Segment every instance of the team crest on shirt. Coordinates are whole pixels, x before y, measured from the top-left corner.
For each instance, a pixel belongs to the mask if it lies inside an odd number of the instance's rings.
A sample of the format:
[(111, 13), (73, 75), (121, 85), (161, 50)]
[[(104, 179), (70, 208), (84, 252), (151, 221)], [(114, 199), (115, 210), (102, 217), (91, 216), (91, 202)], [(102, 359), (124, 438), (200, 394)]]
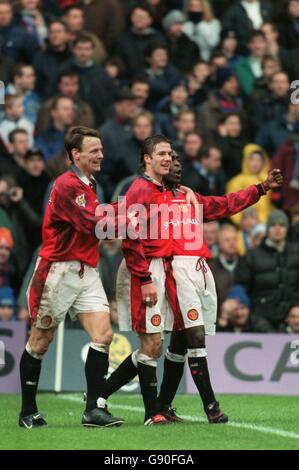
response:
[(83, 207), (85, 208), (86, 204), (85, 193), (82, 194), (76, 197), (75, 202), (76, 202), (78, 206)]
[(158, 327), (161, 323), (161, 316), (158, 314), (156, 314), (151, 317), (151, 322), (153, 326)]

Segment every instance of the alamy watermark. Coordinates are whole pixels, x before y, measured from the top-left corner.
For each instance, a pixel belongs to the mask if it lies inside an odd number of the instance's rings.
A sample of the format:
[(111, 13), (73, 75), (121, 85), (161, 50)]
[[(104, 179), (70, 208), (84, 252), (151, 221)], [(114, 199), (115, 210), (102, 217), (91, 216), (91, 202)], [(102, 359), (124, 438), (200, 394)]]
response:
[(6, 104), (5, 103), (5, 85), (3, 81), (0, 81), (0, 105)]
[(299, 340), (292, 341), (290, 348), (296, 350), (292, 352), (290, 356), (290, 361), (292, 365), (297, 366), (299, 365)]
[(290, 86), (291, 89), (294, 90), (291, 94), (291, 95), (290, 99), (292, 104), (297, 105), (299, 104), (299, 80), (296, 80), (292, 82)]
[(196, 206), (183, 200), (179, 200), (171, 204), (151, 204), (147, 206), (137, 203), (127, 206), (126, 196), (118, 197), (118, 202), (113, 204), (97, 205), (95, 216), (99, 218), (95, 231), (98, 240), (118, 238), (134, 240), (168, 240), (170, 239), (178, 241), (186, 251), (200, 249), (203, 244), (203, 205), (199, 204)]
[(5, 365), (5, 345), (3, 341), (0, 341), (0, 366), (3, 365)]

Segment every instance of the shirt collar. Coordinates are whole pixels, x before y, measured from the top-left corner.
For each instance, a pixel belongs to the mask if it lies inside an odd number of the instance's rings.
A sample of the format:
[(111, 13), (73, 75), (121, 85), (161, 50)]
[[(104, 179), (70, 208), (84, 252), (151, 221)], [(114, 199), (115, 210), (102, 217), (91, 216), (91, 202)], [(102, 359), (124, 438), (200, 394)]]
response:
[(144, 173), (140, 176), (144, 179), (156, 185), (157, 186), (159, 191), (163, 192), (165, 188), (164, 187), (163, 183), (161, 183), (156, 180), (152, 178), (148, 175)]
[(77, 175), (79, 179), (87, 185), (89, 186), (90, 184), (91, 183), (96, 185), (96, 181), (94, 177), (92, 175), (90, 179), (85, 175), (73, 164), (72, 164), (70, 168), (70, 172), (71, 171)]

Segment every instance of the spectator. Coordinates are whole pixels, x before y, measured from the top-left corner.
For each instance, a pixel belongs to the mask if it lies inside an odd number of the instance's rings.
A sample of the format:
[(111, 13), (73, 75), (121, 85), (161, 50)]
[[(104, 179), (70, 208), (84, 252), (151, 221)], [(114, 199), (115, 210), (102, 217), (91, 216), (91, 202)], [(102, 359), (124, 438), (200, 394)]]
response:
[(89, 105), (79, 97), (79, 76), (77, 72), (71, 68), (61, 71), (58, 78), (57, 89), (57, 94), (43, 103), (39, 111), (38, 118), (36, 124), (36, 133), (38, 134), (45, 130), (50, 126), (51, 120), (51, 108), (56, 97), (60, 95), (69, 98), (73, 101), (75, 114), (73, 125), (75, 126), (79, 125), (93, 128), (95, 124), (93, 112)]
[(28, 150), (24, 157), (24, 167), (21, 171), (18, 177), (18, 184), (23, 190), (23, 195), (24, 199), (37, 214), (42, 215), (43, 213), (43, 204), (45, 193), (50, 182), (50, 178), (45, 171), (45, 162), (43, 154), (37, 149)]
[(106, 120), (105, 124), (100, 129), (101, 138), (104, 149), (105, 157), (102, 163), (101, 170), (97, 178), (104, 188), (106, 201), (110, 201), (114, 189), (111, 179), (111, 175), (115, 166), (115, 156), (123, 144), (127, 137), (132, 136), (132, 120), (136, 114), (137, 110), (134, 96), (130, 90), (126, 88), (121, 88), (116, 94), (114, 98), (114, 113), (112, 117)]
[(8, 228), (4, 227), (0, 227), (0, 288), (6, 287), (18, 288), (18, 280), (19, 282), (16, 266), (12, 254), (14, 243), (13, 238), (11, 232)]
[(85, 26), (86, 30), (98, 36), (98, 37), (104, 44), (105, 48), (110, 48), (114, 42), (120, 35), (124, 29), (125, 25), (123, 10), (118, 0), (92, 0), (84, 2), (84, 8)]
[(172, 10), (163, 18), (163, 26), (166, 32), (166, 37), (170, 60), (173, 65), (182, 73), (186, 73), (190, 72), (197, 61), (199, 59), (200, 53), (199, 49), (196, 43), (187, 36), (183, 31), (183, 24), (185, 21), (185, 15), (179, 10)]
[(299, 0), (288, 0), (287, 7), (287, 12), (285, 16), (282, 20), (282, 22), (280, 17), (279, 34), (279, 41), (281, 45), (287, 49), (291, 50), (299, 48), (299, 33), (298, 29), (299, 19)]
[(145, 69), (145, 52), (151, 43), (163, 41), (163, 36), (159, 32), (152, 28), (153, 18), (151, 10), (145, 3), (137, 3), (132, 9), (129, 17), (131, 25), (129, 29), (122, 33), (116, 40), (113, 50), (115, 54), (120, 56), (123, 62), (126, 66), (126, 76), (131, 79)]
[(188, 91), (189, 95), (190, 107), (195, 108), (200, 105), (208, 99), (209, 88), (210, 68), (208, 63), (204, 61), (200, 60), (194, 66), (191, 72), (187, 76)]
[(228, 68), (218, 69), (216, 73), (216, 91), (210, 93), (207, 101), (198, 108), (198, 130), (203, 136), (205, 140), (210, 141), (213, 139), (213, 135), (217, 129), (220, 121), (224, 114), (233, 113), (241, 113), (243, 108), (242, 100), (239, 94), (239, 88), (237, 80), (235, 76)]
[(14, 237), (14, 246), (13, 253), (17, 266), (17, 270), (21, 276), (23, 276), (31, 257), (30, 241), (32, 237), (32, 232), (40, 232), (41, 228), (42, 220), (30, 207), (27, 202), (23, 199), (23, 192), (22, 188), (18, 187), (14, 179), (8, 176), (0, 180), (0, 210), (6, 215)]
[(299, 134), (299, 104), (294, 104), (289, 102), (286, 112), (267, 123), (263, 125), (257, 134), (255, 139), (256, 143), (264, 148), (268, 152), (270, 156), (278, 152), (280, 147), (284, 144), (288, 147), (287, 141), (290, 139), (293, 134)]
[(289, 231), (289, 235), (288, 239), (292, 242), (299, 243), (299, 203), (294, 205), (290, 209), (289, 213), (291, 220), (291, 227)]
[(151, 44), (146, 51), (146, 60), (149, 66), (144, 70), (149, 81), (150, 87), (150, 95), (148, 104), (149, 110), (155, 111), (158, 103), (163, 97), (169, 94), (172, 88), (180, 83), (182, 76), (174, 66), (169, 63), (167, 47), (163, 44)]
[(8, 136), (11, 149), (11, 153), (4, 157), (0, 159), (0, 176), (5, 175), (10, 175), (16, 178), (20, 172), (24, 165), (24, 157), (29, 148), (29, 142), (28, 133), (24, 129), (20, 129), (16, 128)]
[(252, 248), (256, 248), (260, 246), (262, 242), (265, 237), (266, 233), (266, 228), (265, 224), (258, 223), (258, 224), (253, 227), (250, 233), (251, 245)]
[(236, 282), (241, 283), (245, 288), (252, 301), (253, 309), (255, 315), (266, 320), (269, 324), (269, 328), (279, 330), (283, 323), (291, 306), (299, 300), (298, 284), (299, 280), (299, 253), (297, 245), (286, 241), (289, 221), (284, 211), (276, 210), (269, 215), (267, 222), (267, 235), (265, 239), (259, 247), (248, 251), (236, 274)]
[(213, 222), (204, 223), (203, 228), (203, 234), (209, 250), (211, 254), (212, 259), (216, 258), (219, 254), (218, 242), (219, 228), (219, 222), (217, 221), (211, 221)]
[(299, 132), (293, 135), (290, 139), (277, 150), (277, 152), (273, 158), (272, 166), (276, 168), (280, 168), (284, 176), (284, 181), (281, 189), (274, 193), (275, 197), (275, 202), (279, 203), (282, 208), (287, 211), (290, 211), (292, 207), (299, 203), (299, 176), (298, 171), (299, 149)]
[(223, 54), (227, 59), (229, 68), (234, 72), (235, 72), (236, 66), (240, 58), (240, 56), (237, 52), (238, 42), (235, 31), (231, 30), (223, 30), (221, 36), (221, 42), (219, 48), (219, 52)]
[[(145, 0), (151, 9), (153, 17), (153, 27), (160, 31), (162, 30), (162, 28), (163, 20), (166, 14), (173, 8), (181, 8), (181, 1), (179, 0)], [(174, 4), (179, 3), (179, 6)]]
[(32, 63), (36, 54), (39, 49), (39, 45), (35, 37), (15, 25), (13, 19), (13, 8), (11, 2), (8, 0), (0, 0), (0, 32), (1, 54), (12, 59), (16, 62)]
[(0, 288), (0, 320), (3, 321), (9, 321), (13, 319), (15, 311), (16, 302), (13, 290), (9, 287), (4, 287)]
[(125, 70), (125, 66), (122, 61), (118, 56), (111, 56), (105, 61), (104, 66), (104, 70), (106, 73), (111, 79), (115, 88), (119, 88), (124, 85), (126, 81), (124, 77)]
[(94, 45), (91, 38), (87, 36), (81, 35), (73, 42), (73, 48), (74, 58), (69, 61), (65, 67), (68, 68), (72, 67), (75, 70), (79, 77), (80, 83), (79, 95), (81, 99), (88, 103), (93, 110), (96, 124), (97, 126), (102, 124), (106, 119), (110, 106), (112, 105), (114, 93), (114, 87), (113, 82), (101, 65), (95, 65), (93, 58), (94, 50)]
[[(238, 175), (228, 181), (226, 190), (229, 192), (233, 192), (242, 189), (244, 189), (253, 184), (258, 184), (265, 180), (267, 174), (268, 174), (270, 167), (269, 159), (262, 148), (254, 144), (247, 144), (244, 149), (244, 153), (242, 165), (242, 172)], [(258, 201), (254, 206), (258, 212), (258, 218), (260, 222), (265, 223), (269, 214), (273, 208), (271, 202), (271, 192), (268, 192), (265, 196)], [(240, 213), (231, 217), (232, 221), (239, 226), (241, 222), (242, 214)]]
[(291, 64), (290, 64), (288, 51), (279, 44), (279, 36), (278, 27), (273, 22), (269, 21), (264, 23), (261, 27), (261, 31), (264, 33), (267, 46), (266, 50), (266, 54), (267, 54), (277, 59), (282, 64), (282, 68), (288, 72), (291, 68)]
[(210, 4), (208, 0), (187, 0), (186, 12), (188, 19), (184, 24), (182, 29), (185, 34), (197, 44), (200, 50), (200, 55), (202, 59), (208, 61), (210, 58), (212, 50), (219, 44), (220, 39), (221, 25), (218, 19), (215, 18)]
[(222, 305), (221, 314), (218, 320), (218, 331), (234, 333), (266, 333), (271, 331), (267, 322), (261, 318), (254, 315), (251, 311), (251, 302), (243, 286), (239, 285), (234, 285), (229, 291), (227, 300)]
[(220, 312), (222, 303), (227, 299), (227, 295), (229, 290), (235, 281), (235, 271), (240, 262), (237, 249), (237, 230), (232, 224), (223, 224), (220, 228), (218, 238), (219, 252), (219, 256), (209, 261), (208, 263), (213, 273), (215, 281), (218, 300), (218, 311)]
[(0, 136), (3, 142), (11, 152), (12, 149), (9, 142), (9, 135), (13, 130), (17, 129), (23, 129), (27, 131), (28, 134), (29, 144), (31, 147), (33, 140), (34, 125), (24, 116), (23, 97), (19, 94), (15, 95), (8, 95), (5, 97), (4, 110), (4, 118), (0, 124)]
[(56, 88), (57, 80), (60, 70), (65, 63), (72, 57), (72, 53), (68, 45), (68, 32), (65, 24), (60, 20), (54, 20), (49, 24), (48, 35), (48, 41), (45, 50), (39, 52), (35, 57), (34, 66), (37, 78), (36, 89), (44, 99), (50, 98), (54, 95)]
[[(14, 67), (14, 61), (9, 57), (4, 57), (1, 52), (0, 56), (0, 80), (4, 83), (8, 83), (11, 77), (11, 73)], [(1, 7), (0, 10), (1, 12)]]
[(194, 173), (189, 174), (183, 169), (182, 179), (186, 185), (191, 187), (195, 191), (205, 196), (216, 195), (220, 195), (224, 194), (225, 179), (222, 171), (221, 170), (221, 157), (222, 159), (221, 151), (217, 148), (212, 146), (210, 147), (201, 147), (198, 153), (197, 160), (193, 165), (197, 172), (196, 178)]
[(68, 36), (70, 44), (77, 38), (82, 35), (90, 37), (94, 45), (94, 51), (93, 58), (96, 64), (103, 64), (107, 58), (107, 53), (104, 45), (101, 39), (97, 35), (85, 30), (84, 29), (84, 15), (83, 10), (77, 3), (66, 8), (63, 12), (62, 19), (66, 25), (68, 30)]
[(270, 55), (266, 54), (262, 61), (262, 74), (261, 78), (255, 81), (253, 93), (249, 96), (253, 99), (258, 99), (259, 96), (263, 97), (263, 95), (269, 92), (269, 84), (273, 75), (276, 73), (281, 72), (282, 70), (280, 61), (276, 58)]
[(53, 100), (52, 106), (50, 111), (51, 119), (51, 123), (49, 127), (38, 135), (35, 140), (35, 145), (43, 154), (46, 160), (47, 161), (64, 150), (64, 137), (67, 130), (73, 123), (75, 114), (74, 113), (74, 104), (72, 99), (64, 96), (59, 96)]
[(135, 102), (136, 106), (139, 111), (142, 111), (148, 108), (147, 104), (150, 92), (150, 85), (148, 79), (145, 77), (135, 77), (132, 81), (130, 87), (130, 89), (135, 98)]
[(251, 234), (253, 229), (259, 222), (258, 215), (257, 211), (255, 207), (249, 207), (241, 213), (240, 229), (238, 232), (238, 251), (239, 255), (243, 256), (251, 247)]
[(287, 333), (292, 334), (299, 334), (299, 304), (297, 303), (292, 306), (289, 310), (288, 314), (285, 321), (286, 325), (285, 329), (283, 330)]
[(199, 172), (198, 163), (198, 157), (199, 151), (203, 144), (203, 140), (200, 134), (195, 131), (190, 131), (192, 132), (187, 133), (184, 139), (183, 144), (183, 149), (181, 149), (182, 159), (182, 180), (184, 184), (187, 184), (192, 186), (196, 186), (198, 182), (198, 176)]
[(254, 89), (255, 81), (262, 77), (262, 61), (265, 55), (266, 55), (267, 45), (264, 33), (261, 31), (254, 31), (251, 35), (248, 41), (249, 55), (250, 56), (240, 59), (236, 67), (236, 73), (241, 89), (246, 95), (250, 95)]
[(155, 116), (155, 130), (157, 134), (162, 134), (166, 136), (170, 139), (176, 139), (176, 134), (175, 121), (177, 116), (179, 112), (188, 109), (188, 94), (187, 90), (185, 86), (180, 84), (174, 87), (171, 91), (170, 95), (167, 96), (160, 101), (157, 106), (157, 112)]
[(11, 83), (7, 87), (6, 92), (11, 95), (15, 94), (19, 94), (23, 95), (24, 116), (29, 119), (34, 126), (36, 121), (38, 112), (40, 105), (40, 99), (39, 95), (35, 91), (35, 85), (36, 79), (35, 72), (32, 66), (23, 64), (18, 64), (13, 70), (11, 76)]
[[(58, 154), (46, 162), (46, 171), (52, 180), (52, 182), (59, 176), (66, 171), (69, 170), (71, 163), (67, 153), (64, 151)], [(46, 195), (44, 199), (44, 206), (48, 203), (47, 193)], [(50, 185), (47, 192), (48, 193), (49, 191)], [(97, 187), (99, 186), (98, 184)]]
[(242, 122), (239, 113), (230, 113), (221, 117), (217, 131), (214, 135), (213, 140), (217, 146), (221, 149), (222, 155), (222, 167), (227, 181), (234, 176), (241, 172), (243, 155), (243, 149), (245, 145), (245, 140), (243, 136)]
[(248, 111), (249, 120), (253, 134), (254, 136), (265, 122), (278, 118), (286, 113), (289, 101), (289, 97), (290, 83), (288, 75), (284, 72), (275, 72), (269, 80), (268, 87), (263, 94), (261, 93), (256, 97), (252, 97), (249, 102)]
[(128, 136), (118, 150), (117, 154), (114, 174), (115, 182), (119, 182), (122, 178), (136, 174), (139, 166), (140, 158), (141, 143), (153, 133), (153, 117), (151, 113), (147, 111), (143, 111), (135, 116), (132, 121), (132, 136)]
[(17, 6), (17, 10), (15, 16), (15, 20), (17, 25), (36, 39), (36, 40), (41, 47), (43, 47), (47, 37), (48, 29), (47, 31), (46, 18), (41, 11), (41, 2), (38, 0), (19, 0), (19, 4)]
[(238, 53), (245, 55), (247, 54), (247, 42), (252, 32), (260, 29), (263, 23), (272, 19), (272, 8), (271, 3), (267, 0), (239, 0), (238, 2), (233, 4), (230, 8), (228, 8), (223, 17), (222, 26), (224, 30), (233, 30), (236, 34), (238, 42)]
[(185, 137), (185, 136), (191, 132), (195, 132), (196, 122), (196, 116), (193, 110), (187, 108), (182, 110), (178, 112), (175, 118), (175, 123), (174, 123), (176, 131), (176, 135), (173, 139), (173, 146), (177, 151), (181, 151)]

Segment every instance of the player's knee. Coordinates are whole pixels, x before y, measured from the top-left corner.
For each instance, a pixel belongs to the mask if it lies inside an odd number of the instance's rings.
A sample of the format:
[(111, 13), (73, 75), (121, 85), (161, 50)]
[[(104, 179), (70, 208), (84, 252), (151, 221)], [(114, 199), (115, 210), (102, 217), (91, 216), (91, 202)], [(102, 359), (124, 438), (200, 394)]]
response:
[(162, 352), (162, 343), (161, 339), (157, 338), (156, 338), (151, 342), (150, 347), (150, 356), (156, 359), (157, 359), (161, 356)]
[(45, 354), (47, 351), (50, 343), (52, 342), (54, 334), (54, 332), (51, 328), (51, 330), (41, 330), (37, 332), (36, 331), (30, 336), (29, 343), (30, 350), (34, 353), (41, 356)]
[(113, 337), (113, 333), (111, 328), (107, 328), (106, 330), (100, 333), (98, 333), (98, 332), (92, 335), (91, 336), (91, 342), (98, 344), (101, 344), (110, 345), (112, 341)]
[(52, 340), (52, 338), (49, 338), (45, 336), (44, 337), (40, 337), (35, 339), (36, 340), (31, 343), (30, 342), (30, 347), (33, 353), (34, 353), (41, 356), (45, 354), (47, 352), (49, 345)]
[(162, 352), (162, 341), (160, 336), (156, 335), (152, 336), (154, 337), (148, 337), (143, 343), (139, 351), (146, 355), (155, 359), (157, 359), (161, 356)]
[(191, 328), (187, 330), (186, 329), (186, 333), (187, 345), (189, 349), (204, 348), (205, 346), (205, 334), (204, 327), (194, 327), (196, 328)]

